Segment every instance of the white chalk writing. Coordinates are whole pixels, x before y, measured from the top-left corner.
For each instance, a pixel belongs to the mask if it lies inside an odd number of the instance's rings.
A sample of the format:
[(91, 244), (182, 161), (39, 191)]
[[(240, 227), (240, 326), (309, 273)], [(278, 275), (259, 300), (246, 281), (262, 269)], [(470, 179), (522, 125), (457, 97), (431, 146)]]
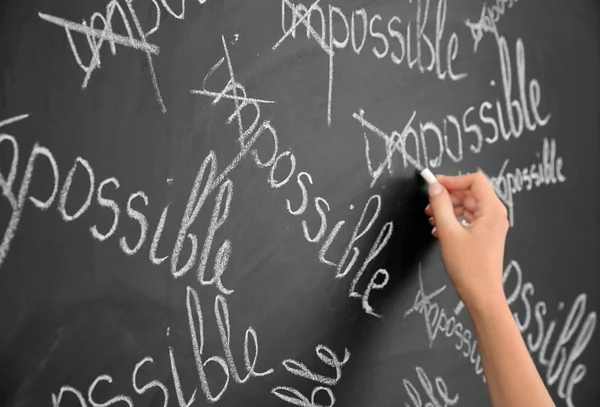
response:
[[(78, 66), (86, 73), (82, 85), (82, 89), (86, 89), (92, 73), (101, 66), (100, 52), (105, 41), (109, 42), (112, 55), (116, 54), (116, 44), (138, 50), (145, 54), (148, 62), (152, 82), (157, 100), (163, 113), (167, 110), (162, 98), (153, 64), (153, 55), (159, 55), (159, 47), (147, 42), (148, 34), (143, 31), (131, 0), (125, 1), (136, 31), (135, 35), (131, 27), (129, 19), (119, 0), (112, 0), (106, 5), (106, 15), (96, 12), (91, 17), (89, 23), (85, 21), (81, 24), (62, 18), (39, 12), (39, 18), (64, 28), (72, 51)], [(83, 61), (72, 37), (72, 32), (76, 32), (86, 36), (88, 45), (92, 54), (87, 66)], [(117, 10), (117, 15), (125, 28), (127, 36), (121, 35), (113, 32), (113, 18)], [(95, 28), (98, 21), (102, 23), (102, 30)], [(159, 10), (156, 18), (160, 20)], [(139, 36), (137, 40), (134, 35)]]
[[(299, 171), (295, 178), (302, 195), (302, 201), (295, 210), (290, 200), (286, 198), (286, 206), (289, 213), (294, 216), (303, 216), (311, 203), (308, 191), (308, 185), (313, 185), (314, 181), (310, 173), (301, 171), (294, 154), (289, 150), (279, 153), (279, 137), (275, 128), (268, 119), (263, 119), (261, 125), (261, 105), (273, 102), (249, 97), (244, 86), (236, 80), (232, 62), (227, 43), (223, 36), (222, 41), (225, 57), (220, 59), (210, 70), (204, 79), (202, 89), (190, 91), (194, 94), (212, 97), (212, 105), (224, 101), (233, 102), (234, 111), (227, 120), (227, 124), (237, 121), (238, 141), (244, 151), (250, 151), (251, 146), (258, 137), (265, 135), (272, 141), (272, 150), (267, 155), (268, 159), (264, 162), (260, 157), (264, 155), (256, 149), (252, 149), (252, 154), (255, 165), (259, 168), (270, 168), (268, 182), (272, 188), (281, 188), (293, 179), (294, 171)], [(322, 244), (319, 253), (319, 262), (336, 268), (336, 278), (344, 278), (356, 265), (361, 251), (357, 246), (360, 240), (372, 230), (380, 215), (382, 203), (380, 195), (372, 195), (367, 202), (340, 261), (336, 263), (326, 259), (327, 253), (342, 227), (346, 224), (345, 220), (338, 221), (330, 230), (328, 222), (328, 214), (331, 208), (325, 197), (315, 197), (312, 201), (315, 212), (319, 215), (320, 225), (318, 231), (311, 232), (305, 219), (301, 221), (303, 235), (308, 243)], [(389, 273), (384, 269), (377, 270), (371, 277), (365, 289), (360, 292), (358, 284), (368, 267), (386, 246), (393, 232), (393, 222), (387, 222), (382, 226), (376, 239), (361, 265), (356, 272), (350, 286), (349, 297), (360, 299), (364, 310), (369, 314), (380, 317), (369, 304), (369, 296), (373, 290), (382, 290), (389, 281)], [(213, 91), (206, 88), (212, 76), (219, 68), (226, 68), (229, 79), (221, 91)], [(291, 169), (283, 181), (274, 181), (274, 168), (280, 160), (287, 157), (290, 162)], [(223, 181), (221, 176), (212, 182), (214, 169), (208, 177), (206, 189)], [(242, 111), (254, 118), (251, 125), (246, 128), (242, 118)], [(183, 223), (178, 242), (184, 242), (186, 228)], [(198, 177), (203, 180), (203, 169)], [(192, 215), (186, 215), (183, 221), (188, 222), (187, 217)], [(187, 213), (192, 213), (192, 209), (188, 207)], [(202, 202), (202, 196), (197, 202)], [(190, 202), (196, 200), (191, 197)]]
[[(411, 21), (406, 26), (405, 31), (401, 27), (402, 20), (397, 16), (391, 17), (386, 24), (380, 14), (375, 14), (369, 20), (366, 9), (352, 10), (350, 19), (341, 8), (329, 4), (327, 16), (320, 4), (320, 0), (314, 1), (308, 8), (304, 5), (287, 0), (281, 0), (281, 20), (283, 35), (272, 48), (276, 50), (288, 37), (296, 38), (298, 28), (302, 26), (306, 27), (306, 37), (313, 39), (327, 55), (329, 59), (328, 99), (327, 110), (327, 123), (331, 126), (332, 116), (332, 104), (334, 80), (334, 58), (337, 50), (344, 50), (350, 42), (355, 53), (360, 55), (368, 36), (377, 44), (372, 49), (374, 56), (380, 60), (389, 55), (392, 62), (398, 66), (405, 62), (409, 69), (418, 69), (422, 72), (434, 72), (440, 80), (448, 79), (456, 81), (466, 77), (467, 73), (455, 73), (451, 65), (457, 56), (459, 44), (457, 33), (452, 32), (444, 49), (442, 42), (444, 36), (447, 7), (447, 0), (438, 0), (435, 24), (435, 35), (433, 39), (425, 32), (429, 19), (430, 0), (417, 0), (416, 23), (411, 31)], [(358, 47), (356, 42), (357, 32), (356, 16), (362, 20), (362, 38)], [(334, 25), (343, 23), (343, 36), (339, 37), (334, 34)], [(320, 18), (320, 27), (314, 27), (311, 19), (314, 13)], [(288, 8), (291, 13), (291, 23), (286, 27)], [(394, 45), (398, 46), (402, 51), (397, 54)], [(424, 64), (425, 58), (428, 58), (428, 64)]]
[[(543, 142), (542, 154), (537, 153), (540, 161), (522, 168), (517, 168), (513, 171), (505, 171), (510, 160), (505, 160), (497, 176), (488, 176), (493, 187), (499, 197), (506, 206), (508, 210), (510, 226), (514, 226), (514, 195), (526, 191), (530, 191), (541, 186), (566, 182), (566, 177), (563, 172), (563, 162), (562, 157), (557, 157), (556, 152), (556, 143), (554, 139), (550, 141), (545, 138)], [(485, 173), (482, 169), (477, 170)]]
[(468, 19), (464, 22), (470, 30), (474, 43), (474, 52), (477, 52), (478, 46), (485, 33), (492, 33), (498, 35), (497, 24), (506, 11), (518, 2), (518, 0), (496, 0), (495, 4), (490, 6), (486, 3), (483, 4), (481, 13), (478, 21), (472, 21)]
[[(156, 16), (154, 27), (146, 32), (142, 27), (138, 15), (133, 5), (133, 0), (111, 0), (107, 3), (105, 14), (94, 12), (88, 21), (77, 23), (63, 18), (40, 12), (37, 14), (40, 18), (48, 22), (64, 28), (72, 52), (78, 66), (86, 73), (82, 85), (82, 89), (86, 89), (93, 72), (101, 67), (101, 51), (105, 41), (109, 44), (112, 55), (116, 55), (116, 44), (140, 51), (145, 54), (148, 63), (150, 75), (156, 98), (162, 112), (166, 114), (167, 110), (159, 88), (157, 76), (155, 71), (153, 57), (159, 55), (160, 49), (157, 45), (148, 42), (148, 38), (160, 29), (161, 19), (161, 8), (156, 0), (152, 0)], [(72, 33), (79, 33), (85, 35), (91, 54), (90, 60), (86, 63), (82, 59), (80, 51), (75, 44)], [(181, 11), (178, 15), (171, 7), (166, 0), (160, 0), (162, 6), (167, 13), (180, 20), (185, 18), (185, 6), (186, 0), (181, 0)], [(113, 31), (114, 18), (118, 18), (118, 22), (123, 24), (126, 35), (119, 34)], [(200, 5), (204, 4), (208, 0), (197, 0)], [(126, 4), (126, 9), (122, 6), (122, 1)]]
[(286, 370), (293, 374), (315, 382), (319, 385), (314, 388), (311, 394), (310, 399), (294, 388), (287, 386), (279, 386), (272, 389), (271, 393), (288, 403), (303, 407), (321, 407), (316, 401), (317, 394), (322, 393), (326, 394), (328, 402), (327, 407), (331, 407), (335, 405), (335, 399), (332, 387), (336, 386), (342, 377), (342, 368), (350, 360), (350, 353), (346, 348), (344, 352), (344, 357), (341, 361), (336, 354), (329, 348), (323, 345), (318, 345), (315, 350), (318, 357), (321, 361), (335, 370), (335, 377), (321, 375), (313, 372), (300, 362), (293, 359), (286, 359), (282, 363)]
[[(568, 406), (573, 406), (573, 388), (582, 381), (587, 371), (586, 365), (577, 362), (590, 342), (596, 326), (597, 314), (594, 310), (586, 314), (587, 295), (583, 293), (578, 295), (570, 309), (560, 332), (556, 337), (552, 353), (548, 353), (550, 344), (556, 329), (558, 333), (556, 317), (548, 323), (548, 304), (542, 300), (533, 305), (530, 297), (536, 292), (533, 283), (524, 280), (522, 269), (518, 262), (513, 260), (504, 268), (503, 279), (508, 303), (512, 309), (519, 308), (513, 315), (519, 329), (523, 335), (530, 353), (534, 356), (548, 386), (556, 386), (559, 397), (565, 400)], [(439, 332), (447, 338), (458, 337), (455, 347), (475, 367), (475, 371), (485, 383), (480, 355), (476, 354), (477, 342), (472, 331), (437, 302), (431, 300), (444, 290), (445, 286), (429, 294), (425, 292), (421, 275), (419, 274), (420, 287), (416, 295), (413, 306), (405, 312), (405, 317), (415, 313), (423, 315), (427, 334), (431, 348)], [(562, 312), (565, 308), (564, 302), (560, 302), (557, 307), (558, 312)], [(536, 331), (535, 337), (531, 331)]]
[[(550, 113), (542, 118), (538, 110), (541, 102), (541, 92), (539, 82), (532, 78), (527, 86), (526, 75), (525, 47), (521, 39), (516, 40), (516, 62), (519, 92), (518, 98), (512, 97), (512, 66), (507, 44), (503, 37), (499, 37), (498, 42), (502, 71), (503, 97), (504, 110), (500, 99), (495, 101), (496, 118), (489, 112), (494, 106), (490, 101), (483, 101), (478, 108), (471, 106), (464, 111), (460, 118), (449, 114), (444, 118), (441, 126), (431, 121), (421, 121), (417, 124), (415, 120), (417, 112), (413, 111), (401, 132), (394, 131), (387, 133), (368, 120), (365, 111), (361, 109), (352, 115), (364, 129), (376, 136), (378, 140), (384, 143), (385, 157), (377, 166), (373, 165), (371, 146), (367, 133), (363, 131), (367, 169), (372, 180), (371, 187), (375, 185), (386, 170), (390, 175), (394, 172), (393, 159), (395, 155), (401, 155), (403, 168), (411, 166), (419, 170), (429, 167), (434, 168), (440, 167), (445, 157), (456, 163), (463, 161), (466, 148), (475, 154), (481, 153), (484, 144), (494, 144), (498, 142), (501, 134), (503, 140), (518, 139), (525, 130), (532, 131), (547, 124), (551, 118)], [(484, 137), (483, 123), (492, 129), (493, 136)], [(479, 122), (475, 122), (470, 116), (479, 112)], [(468, 135), (470, 139), (469, 144), (462, 139)]]
[[(439, 376), (434, 378), (435, 385), (435, 389), (432, 383), (424, 369), (417, 366), (415, 369), (422, 389), (425, 393), (425, 400), (422, 399), (420, 393), (410, 380), (406, 379), (403, 379), (403, 383), (406, 391), (412, 403), (412, 407), (421, 407), (425, 406), (438, 407), (447, 407), (457, 405), (460, 396), (457, 394), (453, 397), (449, 395), (449, 391), (445, 380)], [(405, 403), (405, 407), (411, 407), (411, 404)]]

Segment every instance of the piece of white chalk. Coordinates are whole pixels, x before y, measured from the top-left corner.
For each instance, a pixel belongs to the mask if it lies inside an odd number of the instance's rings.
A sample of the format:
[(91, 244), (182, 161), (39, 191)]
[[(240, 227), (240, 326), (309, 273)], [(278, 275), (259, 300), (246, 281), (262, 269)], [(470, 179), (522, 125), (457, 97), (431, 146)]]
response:
[(433, 184), (438, 182), (434, 174), (427, 168), (420, 172), (420, 174), (423, 178), (428, 184)]

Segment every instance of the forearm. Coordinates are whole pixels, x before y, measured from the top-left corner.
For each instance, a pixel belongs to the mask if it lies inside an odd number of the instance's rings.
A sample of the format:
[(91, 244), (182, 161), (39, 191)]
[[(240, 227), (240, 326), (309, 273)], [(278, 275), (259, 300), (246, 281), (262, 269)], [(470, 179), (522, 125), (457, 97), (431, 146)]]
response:
[(554, 404), (536, 368), (513, 318), (512, 314), (503, 294), (499, 293), (479, 300), (468, 306), (474, 326), (485, 376), (491, 400), (494, 407), (552, 407)]
[[(425, 210), (431, 225), (435, 227), (434, 235), (440, 239), (440, 245), (445, 267), (454, 286), (470, 312), (479, 346), (479, 350), (490, 396), (494, 407), (554, 407), (553, 403), (536, 368), (513, 318), (503, 291), (503, 265), (504, 248), (509, 225), (507, 208), (499, 199), (492, 185), (481, 172), (454, 177), (437, 177), (437, 182), (431, 182), (429, 189), (430, 204)], [(461, 225), (456, 218), (460, 215), (470, 224), (467, 228)]]

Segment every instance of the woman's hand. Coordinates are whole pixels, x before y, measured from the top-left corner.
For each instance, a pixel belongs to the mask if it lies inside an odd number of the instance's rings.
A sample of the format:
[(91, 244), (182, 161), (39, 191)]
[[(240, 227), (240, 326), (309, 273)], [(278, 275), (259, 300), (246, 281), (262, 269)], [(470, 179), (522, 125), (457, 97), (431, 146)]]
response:
[[(436, 227), (434, 234), (439, 238), (444, 263), (451, 280), (470, 313), (476, 336), (490, 398), (494, 407), (555, 407), (553, 402), (536, 368), (514, 319), (504, 294), (502, 277), (505, 240), (509, 225), (506, 210), (483, 174), (477, 173), (459, 176), (438, 176), (438, 182), (429, 186), (430, 203), (426, 210), (432, 225)], [(463, 217), (469, 224), (464, 227), (456, 217)]]
[[(438, 182), (429, 186), (430, 203), (424, 212), (430, 217), (429, 221), (435, 228), (433, 234), (439, 238), (444, 263), (449, 276), (459, 295), (468, 308), (491, 296), (497, 299), (499, 294), (504, 298), (502, 275), (505, 240), (509, 226), (506, 209), (495, 193), (487, 178), (481, 172), (458, 176), (437, 176)], [(463, 217), (469, 224), (465, 227), (456, 217)]]

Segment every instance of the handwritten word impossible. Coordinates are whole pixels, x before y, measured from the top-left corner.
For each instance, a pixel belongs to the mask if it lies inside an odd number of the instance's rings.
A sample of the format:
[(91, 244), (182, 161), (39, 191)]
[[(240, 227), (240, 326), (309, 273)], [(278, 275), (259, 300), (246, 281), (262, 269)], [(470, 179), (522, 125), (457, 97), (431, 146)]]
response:
[(497, 36), (498, 34), (497, 24), (503, 15), (519, 1), (517, 0), (496, 0), (495, 4), (489, 5), (486, 3), (483, 4), (479, 20), (475, 21), (468, 19), (464, 22), (469, 29), (474, 41), (474, 52), (477, 52), (479, 43), (483, 38), (484, 34), (491, 33)]
[[(392, 160), (396, 154), (402, 157), (403, 169), (410, 165), (420, 170), (426, 167), (439, 168), (445, 156), (457, 163), (463, 161), (465, 146), (463, 135), (469, 135), (471, 139), (468, 143), (469, 150), (476, 155), (482, 151), (484, 144), (492, 145), (501, 140), (507, 141), (512, 138), (517, 139), (527, 130), (533, 132), (539, 127), (546, 126), (552, 115), (540, 116), (541, 91), (539, 82), (534, 78), (526, 82), (526, 63), (524, 42), (519, 38), (516, 42), (516, 65), (519, 96), (513, 98), (512, 93), (513, 76), (511, 59), (506, 40), (500, 36), (498, 44), (500, 54), (504, 109), (499, 98), (495, 102), (496, 116), (493, 115), (493, 103), (483, 100), (478, 109), (473, 105), (464, 111), (460, 120), (456, 116), (448, 115), (444, 118), (442, 127), (431, 121), (422, 121), (413, 124), (417, 113), (415, 110), (400, 132), (394, 130), (391, 134), (386, 133), (368, 120), (365, 111), (361, 109), (352, 115), (363, 127), (385, 144), (386, 157), (378, 166), (373, 165), (370, 153), (370, 143), (365, 133), (365, 151), (368, 171), (372, 179), (372, 187), (386, 170), (392, 175), (394, 168)], [(487, 126), (486, 133), (492, 129), (493, 135), (484, 137), (483, 123)], [(479, 122), (475, 122), (471, 115), (478, 111)]]
[[(269, 169), (267, 182), (273, 189), (285, 187), (296, 174), (296, 183), (302, 194), (302, 203), (294, 205), (286, 198), (286, 209), (291, 216), (303, 216), (307, 210), (310, 202), (308, 188), (314, 182), (311, 174), (301, 169), (291, 148), (280, 153), (279, 137), (275, 128), (268, 119), (263, 119), (260, 108), (264, 101), (247, 97), (245, 86), (235, 79), (233, 66), (226, 40), (222, 38), (225, 56), (214, 65), (204, 79), (202, 89), (192, 90), (192, 94), (211, 96), (213, 105), (225, 101), (232, 103), (234, 110), (227, 120), (228, 124), (234, 121), (238, 124), (238, 142), (242, 151), (250, 151), (249, 139), (253, 144), (258, 137), (266, 137), (272, 144), (272, 152), (268, 155), (259, 154), (256, 148), (252, 150), (253, 161), (258, 168)], [(357, 244), (373, 227), (381, 212), (382, 200), (380, 195), (375, 194), (368, 199), (340, 260), (336, 262), (327, 258), (330, 247), (346, 223), (346, 219), (339, 221), (332, 228), (329, 219), (330, 205), (324, 197), (313, 197), (312, 202), (320, 220), (319, 231), (309, 231), (306, 220), (302, 220), (303, 235), (307, 242), (320, 245), (318, 257), (321, 263), (336, 268), (335, 278), (340, 279), (346, 277), (358, 262), (361, 251)], [(376, 239), (354, 276), (349, 288), (349, 297), (359, 299), (365, 312), (378, 317), (369, 303), (369, 296), (372, 291), (384, 289), (389, 280), (389, 272), (384, 269), (377, 270), (371, 277), (366, 288), (361, 292), (358, 288), (358, 284), (368, 267), (385, 247), (393, 231), (393, 222), (389, 221), (382, 226)], [(227, 69), (228, 80), (220, 91), (212, 91), (206, 88), (208, 82), (218, 69)], [(275, 179), (276, 170), (284, 159), (289, 165), (289, 171), (283, 180)], [(241, 113), (254, 118), (251, 125), (245, 127)]]
[[(105, 14), (97, 12), (93, 13), (89, 20), (78, 23), (59, 17), (44, 13), (37, 13), (41, 19), (64, 28), (73, 55), (79, 67), (86, 73), (82, 85), (82, 89), (86, 89), (93, 72), (101, 67), (101, 51), (105, 42), (109, 44), (112, 55), (116, 55), (116, 44), (140, 51), (146, 55), (151, 79), (157, 100), (162, 112), (166, 113), (167, 109), (161, 95), (154, 66), (153, 57), (159, 55), (160, 50), (158, 46), (148, 42), (148, 38), (159, 29), (161, 22), (161, 8), (156, 0), (151, 0), (155, 8), (156, 18), (154, 27), (146, 32), (143, 28), (134, 6), (133, 0), (111, 0), (107, 3)], [(85, 35), (87, 44), (91, 53), (90, 59), (86, 64), (82, 59), (80, 52), (73, 39), (72, 33), (77, 33)], [(160, 0), (163, 9), (172, 16), (180, 20), (185, 18), (185, 6), (186, 0), (181, 0), (181, 10), (179, 14), (173, 10), (166, 0)], [(119, 34), (114, 32), (114, 18), (124, 25), (126, 35)], [(198, 0), (199, 4), (204, 4), (207, 0)], [(122, 6), (122, 1), (126, 4), (126, 9)]]
[[(337, 50), (344, 50), (350, 43), (355, 54), (360, 55), (368, 37), (377, 44), (371, 50), (376, 59), (384, 59), (389, 55), (390, 60), (397, 65), (406, 64), (409, 69), (418, 69), (421, 73), (432, 72), (441, 80), (448, 79), (457, 81), (466, 77), (467, 73), (454, 73), (452, 63), (458, 55), (459, 43), (457, 34), (453, 32), (444, 44), (445, 23), (447, 14), (447, 0), (438, 0), (435, 24), (435, 34), (433, 38), (425, 33), (429, 19), (430, 0), (416, 0), (416, 24), (411, 27), (411, 20), (403, 28), (401, 17), (393, 16), (385, 23), (380, 13), (369, 17), (365, 9), (352, 10), (349, 18), (341, 8), (329, 5), (327, 16), (320, 4), (320, 0), (316, 0), (307, 8), (304, 4), (294, 3), (290, 0), (281, 0), (282, 14), (281, 19), (283, 35), (273, 47), (274, 51), (288, 38), (296, 38), (297, 30), (303, 25), (306, 29), (306, 38), (312, 38), (329, 57), (329, 68), (327, 122), (331, 126), (332, 116), (332, 104), (334, 79), (334, 58)], [(333, 33), (335, 24), (343, 24), (343, 34), (339, 38)], [(314, 14), (320, 19), (320, 26), (314, 27), (312, 20)], [(289, 9), (291, 16), (291, 21), (288, 26), (287, 17)]]
[[(536, 153), (540, 160), (537, 162), (522, 168), (517, 168), (512, 171), (505, 171), (510, 159), (506, 159), (497, 175), (493, 176), (486, 175), (490, 181), (496, 193), (507, 208), (509, 217), (509, 222), (511, 227), (515, 225), (514, 204), (514, 196), (524, 191), (530, 191), (534, 188), (562, 183), (566, 182), (567, 178), (563, 173), (563, 159), (559, 155), (557, 158), (556, 145), (556, 141), (544, 138), (542, 150), (542, 154)], [(478, 171), (485, 173), (480, 167)]]
[[(573, 407), (572, 397), (574, 388), (586, 376), (587, 368), (583, 363), (576, 363), (590, 342), (596, 327), (597, 314), (594, 310), (586, 314), (587, 295), (584, 293), (577, 295), (560, 329), (555, 318), (548, 322), (548, 305), (543, 299), (532, 305), (531, 296), (536, 293), (533, 283), (524, 280), (522, 268), (517, 261), (513, 260), (504, 268), (503, 279), (508, 303), (512, 309), (519, 308), (513, 315), (520, 331), (525, 338), (527, 347), (536, 360), (547, 385), (556, 387), (558, 396), (566, 401), (568, 406)], [(405, 312), (405, 317), (415, 313), (423, 316), (427, 335), (431, 348), (441, 332), (448, 339), (457, 337), (455, 348), (475, 367), (475, 372), (485, 383), (480, 355), (476, 354), (477, 341), (473, 332), (437, 302), (433, 300), (445, 287), (440, 288), (429, 294), (425, 291), (421, 274), (419, 278), (420, 287), (417, 293), (412, 307)], [(561, 301), (556, 308), (560, 313), (565, 309), (565, 303)], [(550, 343), (555, 340), (553, 348), (550, 352)]]

